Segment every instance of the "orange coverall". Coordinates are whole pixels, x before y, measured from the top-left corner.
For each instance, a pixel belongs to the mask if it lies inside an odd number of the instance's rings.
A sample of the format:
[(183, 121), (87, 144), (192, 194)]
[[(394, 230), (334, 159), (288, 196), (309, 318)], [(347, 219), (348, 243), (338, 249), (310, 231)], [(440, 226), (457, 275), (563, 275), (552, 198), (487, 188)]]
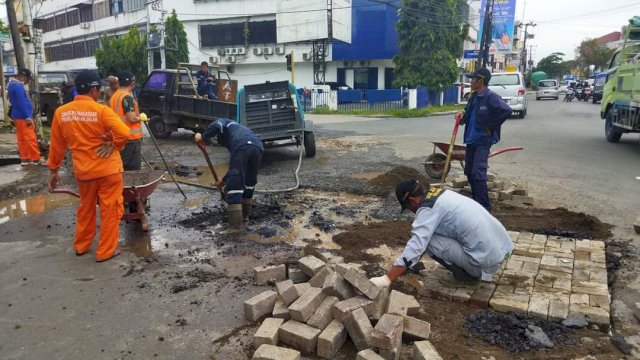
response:
[(35, 131), (34, 121), (27, 122), (25, 119), (14, 119), (16, 130), (17, 141), (20, 157), (22, 161), (40, 161), (41, 156)]
[(100, 206), (101, 229), (96, 254), (96, 260), (101, 261), (112, 257), (117, 247), (119, 236), (119, 224), (123, 211), (123, 168), (121, 159), (118, 151), (113, 151), (108, 158), (100, 158), (95, 151), (108, 139), (112, 141), (115, 150), (121, 150), (129, 137), (129, 129), (109, 107), (98, 103), (88, 96), (78, 94), (73, 101), (58, 108), (55, 113), (52, 123), (48, 167), (53, 170), (59, 170), (67, 147), (71, 150), (74, 172), (80, 192), (80, 204), (77, 211), (77, 221), (74, 245), (77, 254), (88, 253), (96, 233), (96, 202)]

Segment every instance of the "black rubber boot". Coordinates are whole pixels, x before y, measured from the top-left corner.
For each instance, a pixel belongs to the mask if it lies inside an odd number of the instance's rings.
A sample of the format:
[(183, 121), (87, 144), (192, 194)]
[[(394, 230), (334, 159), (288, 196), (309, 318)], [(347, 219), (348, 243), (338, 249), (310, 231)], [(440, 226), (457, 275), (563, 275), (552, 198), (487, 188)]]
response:
[(247, 222), (249, 221), (249, 217), (251, 214), (251, 212), (253, 200), (252, 198), (244, 198), (242, 201), (242, 220), (243, 222)]
[(242, 204), (231, 204), (233, 205), (228, 205), (227, 209), (228, 213), (228, 227), (221, 233), (226, 234), (239, 234), (242, 230)]

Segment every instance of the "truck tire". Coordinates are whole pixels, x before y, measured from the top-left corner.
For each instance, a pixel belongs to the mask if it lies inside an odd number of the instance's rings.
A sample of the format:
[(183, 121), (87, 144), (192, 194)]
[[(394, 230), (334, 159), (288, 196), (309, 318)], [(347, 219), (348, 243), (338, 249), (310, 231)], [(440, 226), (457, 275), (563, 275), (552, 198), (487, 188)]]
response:
[(316, 146), (314, 133), (305, 131), (304, 134), (304, 144), (305, 156), (308, 157), (314, 157), (316, 153)]
[(612, 120), (614, 115), (613, 106), (607, 112), (605, 123), (605, 135), (608, 142), (618, 143), (622, 135), (622, 131), (615, 127)]
[(444, 167), (446, 160), (446, 155), (438, 153), (436, 153), (428, 156), (425, 160), (424, 165), (424, 169), (426, 174), (433, 179), (437, 180), (441, 179), (443, 175)]
[(165, 138), (169, 137), (172, 131), (164, 122), (162, 116), (157, 115), (150, 118), (149, 122), (149, 126), (152, 133), (154, 137), (159, 138)]
[(519, 112), (518, 117), (520, 119), (524, 119), (526, 115), (526, 110), (523, 110)]

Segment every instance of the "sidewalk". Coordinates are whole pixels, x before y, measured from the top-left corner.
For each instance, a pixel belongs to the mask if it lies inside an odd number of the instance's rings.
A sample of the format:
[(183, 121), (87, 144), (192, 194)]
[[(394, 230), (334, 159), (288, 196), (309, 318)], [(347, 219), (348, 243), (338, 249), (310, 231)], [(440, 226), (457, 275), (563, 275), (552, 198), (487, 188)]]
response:
[[(40, 191), (44, 187), (43, 176), (46, 176), (45, 171), (45, 167), (41, 166), (22, 166), (18, 164), (12, 164), (10, 165), (0, 166), (0, 200), (11, 198), (18, 194), (34, 192)], [(16, 135), (12, 133), (0, 133), (0, 157), (17, 157), (17, 142)]]

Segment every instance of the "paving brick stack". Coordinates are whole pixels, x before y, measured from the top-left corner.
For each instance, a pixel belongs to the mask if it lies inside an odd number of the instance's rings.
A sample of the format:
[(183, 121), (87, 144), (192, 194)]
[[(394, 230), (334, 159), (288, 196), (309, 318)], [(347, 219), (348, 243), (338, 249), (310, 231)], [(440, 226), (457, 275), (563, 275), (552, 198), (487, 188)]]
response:
[[(509, 200), (520, 203), (530, 205), (534, 205), (534, 199), (528, 195), (528, 191), (525, 186), (514, 183), (509, 181), (501, 180), (496, 176), (492, 174), (488, 174), (487, 186), (489, 190), (489, 200), (502, 201)], [(461, 176), (449, 181), (445, 185), (445, 187), (453, 191), (471, 193), (470, 185), (469, 187), (467, 177)]]
[[(343, 263), (343, 259), (326, 252), (322, 253), (305, 248), (297, 267), (291, 266), (284, 270), (281, 265), (254, 268), (255, 284), (273, 283), (276, 288), (256, 295), (244, 303), (245, 319), (252, 321), (263, 321), (254, 336), (255, 353), (253, 359), (273, 360), (278, 359), (299, 359), (302, 354), (315, 354), (325, 359), (333, 359), (348, 340), (352, 341), (358, 350), (358, 359), (399, 359), (404, 340), (416, 341), (413, 353), (428, 356), (438, 355), (429, 342), (430, 324), (415, 317), (421, 307), (414, 297), (394, 290), (377, 288), (368, 278), (358, 264)], [(284, 273), (289, 278), (282, 278)]]

